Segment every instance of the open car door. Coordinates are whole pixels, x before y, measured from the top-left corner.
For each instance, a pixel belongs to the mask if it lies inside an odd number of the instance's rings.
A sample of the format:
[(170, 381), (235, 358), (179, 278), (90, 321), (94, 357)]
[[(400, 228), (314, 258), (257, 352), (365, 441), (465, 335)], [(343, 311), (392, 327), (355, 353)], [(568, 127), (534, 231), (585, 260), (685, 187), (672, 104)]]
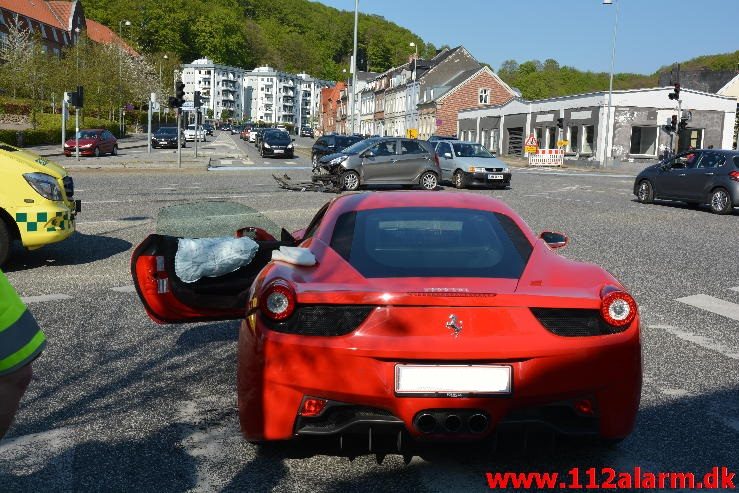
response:
[[(156, 233), (148, 236), (134, 251), (131, 262), (132, 275), (136, 290), (149, 316), (158, 323), (177, 323), (237, 319), (245, 317), (248, 295), (252, 282), (271, 259), (272, 251), (284, 246), (295, 246), (295, 240), (282, 229), (279, 240), (273, 237), (281, 231), (273, 222), (257, 211), (241, 204), (228, 202), (199, 202), (163, 208), (158, 215)], [(215, 277), (203, 277), (193, 282), (185, 282), (176, 274), (175, 259), (181, 238), (232, 238), (236, 236), (248, 236), (257, 243), (258, 249), (252, 259), (231, 272)]]

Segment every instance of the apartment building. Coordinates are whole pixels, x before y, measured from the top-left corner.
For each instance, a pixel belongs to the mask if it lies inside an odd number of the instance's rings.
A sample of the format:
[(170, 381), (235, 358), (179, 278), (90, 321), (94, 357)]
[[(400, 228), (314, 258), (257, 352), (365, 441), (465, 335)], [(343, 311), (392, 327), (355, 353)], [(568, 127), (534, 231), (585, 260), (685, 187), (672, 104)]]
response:
[(203, 101), (203, 111), (211, 110), (214, 118), (221, 118), (224, 110), (233, 118), (244, 119), (244, 108), (245, 94), (243, 81), (246, 72), (240, 68), (217, 64), (207, 58), (202, 58), (182, 66), (181, 79), (185, 86), (185, 101), (193, 101), (195, 91), (200, 91)]

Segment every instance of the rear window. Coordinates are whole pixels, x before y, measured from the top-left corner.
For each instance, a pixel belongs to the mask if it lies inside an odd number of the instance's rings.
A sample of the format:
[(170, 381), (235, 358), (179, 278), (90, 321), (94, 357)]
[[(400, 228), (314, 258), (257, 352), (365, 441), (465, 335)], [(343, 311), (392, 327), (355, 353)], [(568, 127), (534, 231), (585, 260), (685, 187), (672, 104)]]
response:
[(337, 147), (342, 148), (342, 149), (348, 147), (361, 140), (363, 140), (361, 138), (357, 137), (336, 137), (336, 143)]
[(503, 214), (470, 209), (426, 208), (387, 208), (345, 213), (339, 217), (332, 236), (331, 247), (366, 278), (429, 277), (445, 277), (520, 278), (533, 247), (512, 219)]

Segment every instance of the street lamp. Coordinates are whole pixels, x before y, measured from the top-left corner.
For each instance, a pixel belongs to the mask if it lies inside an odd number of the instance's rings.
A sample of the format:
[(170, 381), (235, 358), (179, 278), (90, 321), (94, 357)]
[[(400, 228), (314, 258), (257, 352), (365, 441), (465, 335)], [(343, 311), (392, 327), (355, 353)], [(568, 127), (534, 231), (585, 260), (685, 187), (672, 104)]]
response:
[[(349, 90), (350, 86), (350, 80), (349, 76), (345, 76), (347, 77), (347, 85), (346, 89), (347, 97), (347, 108), (346, 106), (345, 110), (347, 113), (347, 119), (349, 111), (347, 111), (351, 103), (351, 99)], [(347, 74), (347, 69), (342, 69), (342, 74)], [(345, 123), (344, 128), (344, 133), (347, 133), (347, 126)]]
[[(619, 16), (619, 6), (620, 2), (616, 0), (616, 8), (612, 42), (612, 48), (611, 65), (609, 81), (609, 88), (608, 105), (606, 119), (605, 144), (606, 144), (604, 159), (604, 166), (608, 166), (608, 161), (612, 153), (612, 142), (609, 146), (610, 122), (610, 118), (612, 106), (612, 100), (613, 84), (615, 60), (617, 31)], [(603, 5), (612, 5), (615, 0), (603, 0)]]
[(416, 43), (414, 42), (410, 42), (409, 45), (410, 47), (415, 48), (414, 66), (413, 77), (414, 82), (416, 79), (417, 62), (418, 56), (418, 47)]
[[(122, 107), (122, 53), (123, 49), (122, 44), (119, 44), (119, 109), (119, 132), (122, 136), (124, 126), (122, 119), (123, 112)], [(127, 20), (120, 20), (119, 23), (119, 38), (121, 43), (123, 42), (122, 33), (122, 28), (124, 25), (128, 27), (132, 25), (131, 21)]]

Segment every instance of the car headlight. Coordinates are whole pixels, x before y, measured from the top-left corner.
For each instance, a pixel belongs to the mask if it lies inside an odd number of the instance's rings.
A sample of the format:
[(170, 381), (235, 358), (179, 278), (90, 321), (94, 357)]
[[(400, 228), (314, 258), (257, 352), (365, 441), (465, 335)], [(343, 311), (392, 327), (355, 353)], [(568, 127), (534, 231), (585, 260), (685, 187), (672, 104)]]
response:
[(43, 197), (49, 200), (56, 201), (62, 201), (62, 195), (61, 190), (55, 178), (49, 175), (42, 173), (28, 173), (23, 175), (26, 180), (33, 189)]
[(291, 149), (293, 148), (293, 144), (291, 143), (289, 144), (288, 144), (287, 148), (290, 149)]
[(264, 142), (263, 143), (264, 147), (267, 148), (271, 148), (271, 147), (268, 143)]
[(340, 156), (335, 158), (333, 158), (330, 162), (329, 160), (329, 165), (336, 165), (341, 163), (346, 160), (348, 156)]
[(487, 170), (483, 167), (475, 167), (471, 166), (468, 168), (468, 172), (472, 172), (470, 173), (477, 172), (484, 172)]
[(510, 171), (511, 170), (507, 167), (504, 167), (502, 171), (504, 173), (509, 173)]

